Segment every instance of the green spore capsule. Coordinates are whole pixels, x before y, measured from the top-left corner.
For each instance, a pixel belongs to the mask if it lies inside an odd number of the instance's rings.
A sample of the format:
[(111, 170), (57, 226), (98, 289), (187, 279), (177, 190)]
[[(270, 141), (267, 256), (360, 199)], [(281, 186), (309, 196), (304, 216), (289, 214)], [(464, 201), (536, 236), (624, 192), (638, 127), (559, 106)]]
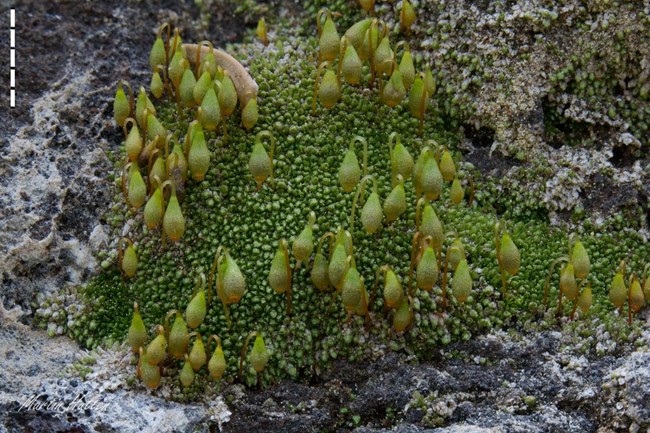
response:
[(238, 98), (237, 92), (233, 81), (226, 71), (226, 74), (221, 82), (221, 86), (218, 97), (223, 116), (230, 116), (234, 111), (236, 107)]
[(126, 131), (130, 124), (131, 128), (127, 135), (125, 142), (125, 148), (128, 160), (132, 162), (137, 161), (140, 154), (143, 148), (143, 144), (141, 135), (138, 126), (136, 122), (133, 118), (127, 118), (124, 122), (124, 130)]
[(402, 76), (403, 82), (405, 89), (409, 89), (413, 83), (415, 79), (415, 68), (413, 62), (412, 56), (410, 50), (410, 46), (406, 41), (401, 41), (396, 45), (396, 49), (400, 47), (400, 46), (404, 46), (404, 52), (401, 59), (398, 67), (400, 72)]
[(192, 70), (188, 68), (183, 73), (180, 83), (179, 88), (179, 92), (180, 98), (184, 105), (189, 108), (193, 108), (196, 104), (194, 97), (194, 89), (197, 83), (196, 79)]
[(145, 109), (148, 114), (156, 115), (156, 111), (155, 107), (152, 102), (149, 98), (144, 87), (140, 86), (139, 92), (136, 103), (135, 114), (135, 118), (140, 128), (144, 128), (146, 120), (145, 115)]
[(416, 286), (422, 290), (429, 291), (431, 290), (438, 280), (439, 271), (438, 268), (436, 255), (431, 243), (425, 247), (425, 249), (416, 268)]
[(197, 371), (206, 364), (207, 358), (204, 345), (200, 333), (193, 333), (196, 337), (188, 358), (193, 370)]
[(217, 63), (217, 59), (214, 55), (214, 49), (209, 49), (207, 53), (203, 57), (201, 61), (201, 65), (199, 65), (199, 76), (200, 76), (207, 72), (211, 77), (215, 77), (217, 73), (217, 69), (219, 69), (219, 65)]
[(367, 233), (373, 234), (381, 228), (383, 216), (383, 213), (379, 195), (373, 191), (368, 198), (361, 210), (361, 214), (360, 216), (362, 224)]
[(385, 22), (373, 19), (370, 24), (364, 35), (360, 46), (357, 50), (359, 56), (362, 61), (372, 61), (371, 54), (376, 50), (379, 43), (381, 34), (383, 34), (385, 30)]
[(332, 255), (328, 268), (328, 275), (330, 283), (338, 290), (341, 289), (346, 268), (346, 259), (348, 255), (343, 244), (339, 243), (336, 246)]
[[(170, 183), (172, 186), (172, 194), (168, 202), (163, 218), (163, 229), (165, 234), (174, 242), (180, 241), (185, 231), (185, 219), (182, 213), (178, 199), (176, 195), (176, 188)], [(164, 183), (170, 182), (168, 180)]]
[(341, 96), (341, 88), (336, 73), (331, 68), (327, 68), (318, 88), (318, 94), (319, 100), (322, 106), (328, 109), (334, 106), (339, 100)]
[(364, 37), (372, 21), (369, 17), (353, 24), (345, 33), (344, 36), (354, 48), (356, 52), (359, 50), (363, 42)]
[(204, 291), (205, 279), (203, 275), (202, 278), (203, 284), (193, 297), (187, 306), (185, 314), (188, 326), (192, 329), (194, 329), (201, 325), (206, 315), (207, 310), (205, 290)]
[(246, 282), (243, 274), (235, 261), (226, 250), (225, 257), (222, 267), (222, 275), (223, 291), (227, 304), (237, 303), (244, 295), (246, 287)]
[(586, 250), (583, 244), (580, 240), (576, 240), (573, 246), (573, 250), (571, 256), (571, 261), (573, 264), (576, 277), (582, 279), (586, 278), (589, 272), (590, 268), (590, 260)]
[(146, 198), (146, 186), (139, 169), (138, 164), (130, 164), (129, 172), (128, 193), (128, 202), (134, 209), (138, 209), (144, 205)]
[[(275, 150), (275, 137), (270, 131), (264, 130), (257, 134), (251, 155), (249, 159), (249, 169), (253, 178), (257, 185), (258, 191), (269, 175), (273, 180), (273, 157)], [(269, 151), (270, 149), (270, 156), (266, 151), (262, 142), (262, 138), (267, 137), (270, 139)]]
[(338, 171), (338, 180), (344, 192), (351, 192), (358, 184), (361, 177), (362, 171), (357, 158), (354, 147), (354, 141), (352, 141), (349, 148), (344, 157)]
[(469, 265), (466, 260), (461, 260), (456, 269), (451, 283), (452, 293), (457, 302), (462, 303), (466, 302), (467, 299), (471, 293), (473, 283), (471, 278)]
[(609, 292), (609, 296), (611, 303), (618, 308), (622, 308), (625, 303), (627, 299), (627, 290), (624, 279), (624, 275), (620, 269), (615, 275), (612, 281), (611, 286)]
[(640, 281), (636, 275), (632, 275), (632, 280), (630, 284), (629, 295), (629, 308), (632, 312), (637, 313), (642, 309), (645, 303), (645, 298)]
[(129, 84), (122, 82), (124, 81), (119, 81), (114, 100), (113, 106), (114, 118), (119, 126), (123, 126), (126, 120), (131, 114), (131, 104), (124, 91), (123, 86)]
[(592, 306), (592, 291), (591, 286), (587, 286), (589, 287), (584, 288), (580, 294), (577, 301), (577, 307), (581, 310), (583, 314), (587, 312)]
[(343, 305), (347, 311), (354, 311), (357, 307), (362, 298), (362, 279), (353, 262), (353, 259), (350, 255), (346, 260), (346, 266), (347, 270), (344, 275), (341, 290), (341, 297)]
[(159, 99), (163, 96), (164, 92), (164, 84), (161, 77), (157, 69), (152, 75), (150, 83), (150, 90), (152, 94), (155, 98)]
[(184, 73), (189, 66), (188, 61), (184, 58), (182, 50), (177, 50), (174, 54), (169, 64), (167, 73), (169, 78), (172, 82), (174, 86), (174, 88), (179, 89), (180, 84)]
[(277, 294), (282, 294), (289, 290), (291, 286), (291, 270), (288, 253), (288, 246), (286, 240), (282, 239), (278, 244), (278, 248), (273, 258), (269, 272), (268, 280), (271, 287)]
[(193, 96), (195, 104), (201, 104), (207, 92), (212, 86), (213, 82), (211, 76), (209, 72), (205, 71), (202, 74), (194, 87), (193, 92)]
[(420, 177), (421, 193), (425, 196), (427, 200), (437, 200), (440, 196), (443, 186), (443, 178), (440, 172), (437, 161), (432, 154), (424, 159), (421, 178)]
[(461, 203), (464, 197), (464, 190), (460, 182), (456, 176), (452, 183), (450, 190), (450, 198), (453, 204), (457, 205)]
[(382, 97), (383, 102), (390, 107), (394, 107), (400, 104), (404, 98), (406, 94), (406, 88), (403, 81), (402, 74), (400, 70), (396, 68), (393, 71), (388, 82), (383, 88)]
[(215, 339), (217, 342), (217, 346), (210, 359), (208, 363), (208, 370), (211, 377), (216, 380), (220, 379), (223, 375), (225, 371), (227, 366), (220, 338), (213, 334), (208, 341), (209, 346), (210, 340)]
[(251, 364), (257, 373), (263, 371), (268, 362), (269, 358), (269, 354), (267, 350), (262, 336), (258, 334), (256, 337), (250, 356), (250, 360)]
[(416, 15), (414, 9), (409, 0), (402, 0), (402, 7), (400, 13), (400, 25), (402, 29), (408, 32), (416, 19)]
[[(389, 148), (389, 152), (391, 163), (392, 185), (393, 187), (397, 185), (398, 181), (397, 175), (401, 175), (405, 181), (406, 180), (410, 179), (413, 173), (414, 162), (412, 157), (401, 141), (400, 135), (394, 132), (390, 135), (388, 144)], [(393, 146), (393, 141), (396, 144)]]
[(213, 48), (211, 43), (208, 44), (209, 49), (201, 61), (199, 69), (199, 75), (203, 75), (206, 71), (211, 77), (216, 77), (217, 71), (219, 67), (217, 63), (216, 58), (214, 54)]
[(567, 299), (572, 301), (577, 297), (578, 293), (578, 287), (575, 279), (573, 263), (569, 262), (563, 269), (561, 273), (560, 280), (560, 289), (562, 293)]
[(385, 274), (385, 282), (383, 291), (383, 295), (384, 301), (386, 306), (390, 308), (395, 308), (400, 305), (403, 299), (404, 295), (404, 291), (402, 286), (397, 277), (392, 269), (388, 268)]
[(149, 186), (149, 191), (154, 191), (159, 188), (166, 179), (166, 169), (164, 157), (160, 156), (159, 150), (150, 156), (149, 172), (148, 176)]
[(361, 280), (361, 295), (360, 300), (355, 309), (354, 308), (354, 313), (359, 316), (366, 316), (368, 319), (368, 307), (369, 299), (367, 290), (366, 290), (363, 278), (361, 277), (360, 282)]
[(195, 375), (193, 368), (188, 356), (185, 354), (185, 361), (180, 373), (179, 378), (181, 383), (184, 388), (191, 386), (194, 381)]
[(519, 272), (521, 258), (519, 251), (509, 234), (509, 233), (504, 231), (501, 239), (500, 252), (501, 261), (504, 268), (509, 275), (515, 275)]
[(436, 91), (436, 83), (433, 74), (429, 65), (427, 65), (425, 69), (424, 78), (424, 82), (426, 86), (426, 90), (428, 95), (434, 95)]
[(156, 70), (157, 65), (166, 65), (166, 52), (161, 30), (166, 26), (164, 24), (159, 30), (158, 34), (154, 43), (151, 49), (149, 57), (149, 63), (152, 70)]
[(374, 52), (373, 61), (374, 67), (376, 72), (380, 74), (389, 74), (393, 66), (394, 54), (391, 48), (388, 36), (384, 36)]
[(257, 98), (252, 96), (247, 102), (242, 113), (242, 124), (245, 129), (250, 130), (255, 126), (258, 120), (258, 111)]
[(294, 240), (292, 250), (297, 261), (304, 262), (308, 262), (314, 248), (313, 231), (313, 227), (316, 217), (315, 213), (312, 210), (309, 215), (309, 220), (301, 232)]
[(434, 249), (440, 249), (444, 241), (444, 228), (433, 207), (427, 202), (426, 202), (423, 209), (421, 221), (419, 223), (419, 230), (423, 237), (430, 237), (432, 240), (432, 245)]
[(124, 251), (122, 259), (122, 270), (124, 273), (124, 275), (130, 278), (134, 277), (138, 267), (138, 257), (133, 245), (129, 240), (129, 245)]
[[(361, 210), (361, 222), (368, 233), (373, 233), (381, 228), (381, 221), (383, 217), (383, 213), (377, 192), (377, 182), (373, 175), (367, 175), (362, 179), (352, 200), (352, 210), (350, 213), (350, 230), (354, 230), (354, 220), (359, 199), (363, 199), (365, 192), (365, 186), (367, 181), (372, 181), (372, 192)], [(352, 255), (351, 250), (347, 255)], [(353, 242), (350, 236), (350, 244)]]
[(268, 46), (269, 42), (267, 32), (266, 25), (264, 17), (263, 17), (258, 20), (258, 24), (256, 29), (256, 33), (260, 41), (266, 46)]
[(188, 167), (193, 179), (197, 181), (202, 181), (208, 171), (210, 164), (211, 153), (208, 148), (203, 129), (199, 123), (197, 123), (192, 133), (191, 144), (187, 157)]
[(384, 201), (383, 210), (386, 217), (386, 222), (389, 223), (397, 219), (406, 209), (406, 195), (404, 185), (404, 180), (402, 176), (398, 174), (398, 183)]
[(413, 311), (410, 303), (408, 299), (404, 298), (399, 306), (395, 312), (393, 319), (393, 327), (396, 331), (400, 333), (405, 331), (412, 325), (413, 321)]
[(361, 80), (363, 66), (355, 48), (352, 43), (348, 41), (348, 39), (344, 37), (342, 45), (343, 49), (343, 55), (340, 66), (341, 72), (346, 83), (350, 85), (357, 85)]
[(186, 354), (189, 343), (189, 334), (186, 323), (181, 314), (176, 309), (167, 314), (167, 321), (171, 315), (175, 315), (175, 319), (169, 332), (168, 353), (176, 359), (183, 359), (185, 354)]
[(153, 140), (157, 137), (164, 141), (167, 137), (167, 131), (165, 127), (161, 123), (151, 112), (147, 112), (146, 118), (147, 126), (147, 136), (149, 140)]
[(145, 343), (147, 339), (147, 333), (146, 328), (141, 316), (137, 302), (134, 305), (134, 310), (130, 326), (128, 332), (127, 340), (129, 345), (133, 353), (138, 353), (140, 348), (144, 347)]
[(456, 176), (456, 168), (453, 159), (449, 150), (445, 148), (442, 153), (440, 160), (440, 171), (443, 178), (445, 182), (451, 182)]
[(650, 278), (647, 277), (647, 275), (644, 279), (643, 290), (645, 297), (647, 303), (650, 303)]
[(328, 265), (327, 259), (325, 257), (322, 253), (317, 253), (314, 258), (314, 260), (311, 271), (311, 280), (314, 285), (321, 291), (326, 291), (330, 285)]
[(148, 363), (153, 365), (157, 365), (164, 360), (166, 356), (167, 342), (165, 336), (164, 329), (162, 326), (158, 325), (156, 329), (157, 335), (148, 345), (146, 350)]
[[(332, 61), (336, 59), (339, 53), (340, 39), (330, 11), (326, 9), (321, 9), (317, 15), (317, 21), (319, 33), (319, 53), (321, 61)], [(324, 24), (322, 22), (322, 15), (326, 16)]]
[(450, 247), (448, 251), (449, 257), (449, 264), (452, 270), (455, 270), (460, 262), (462, 260), (466, 259), (465, 252), (464, 248), (460, 239), (456, 238)]
[[(167, 179), (173, 180), (176, 188), (180, 190), (183, 187), (184, 183), (187, 179), (189, 166), (181, 145), (174, 139), (175, 143), (169, 156), (165, 162), (166, 168), (165, 166), (166, 171), (165, 175)], [(180, 179), (178, 179), (178, 175), (180, 175)]]
[(336, 245), (342, 244), (345, 248), (346, 255), (353, 255), (353, 246), (352, 239), (351, 235), (349, 231), (344, 230), (342, 226), (337, 227), (337, 232), (335, 240)]
[(156, 362), (152, 364), (150, 354), (146, 352), (141, 348), (139, 348), (139, 352), (138, 371), (139, 375), (143, 382), (148, 388), (153, 389), (157, 388), (160, 384), (161, 379), (160, 370)]
[(427, 93), (423, 75), (419, 74), (414, 80), (409, 92), (408, 106), (411, 113), (414, 117), (420, 120), (423, 120), (426, 109), (426, 102), (428, 98), (428, 93)]
[(197, 113), (198, 120), (200, 121), (203, 128), (209, 131), (215, 131), (221, 120), (221, 108), (213, 86), (206, 93)]
[[(185, 156), (183, 149), (179, 143), (175, 142), (170, 155), (166, 160), (166, 178), (176, 180), (174, 177), (174, 171), (176, 170), (180, 175), (183, 182), (187, 179), (188, 175), (189, 165)], [(179, 185), (176, 185), (178, 189)]]

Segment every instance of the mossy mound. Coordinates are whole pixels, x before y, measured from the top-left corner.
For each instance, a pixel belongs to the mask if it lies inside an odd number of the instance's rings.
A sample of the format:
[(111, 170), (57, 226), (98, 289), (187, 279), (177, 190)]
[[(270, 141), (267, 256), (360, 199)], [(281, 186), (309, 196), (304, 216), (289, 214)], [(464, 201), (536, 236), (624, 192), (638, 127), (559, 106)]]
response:
[[(65, 324), (68, 334), (91, 347), (109, 340), (123, 341), (128, 328), (134, 300), (138, 302), (145, 323), (150, 330), (172, 309), (184, 310), (191, 298), (195, 280), (200, 273), (208, 275), (217, 247), (226, 246), (246, 278), (246, 293), (240, 302), (229, 307), (233, 326), (228, 327), (222, 306), (215, 295), (199, 331), (205, 337), (216, 333), (222, 338), (229, 380), (237, 374), (239, 352), (247, 334), (254, 329), (263, 333), (272, 356), (261, 377), (265, 383), (284, 377), (308, 378), (329, 367), (333, 359), (363, 360), (389, 350), (405, 350), (425, 359), (432, 348), (494, 328), (556, 323), (550, 314), (542, 313), (543, 286), (551, 261), (566, 253), (567, 233), (551, 228), (544, 216), (532, 214), (506, 223), (521, 254), (521, 270), (509, 280), (508, 296), (502, 297), (494, 240), (495, 211), (484, 200), (453, 206), (449, 198), (449, 183), (433, 205), (447, 232), (457, 232), (463, 242), (474, 282), (473, 291), (466, 304), (459, 305), (451, 298), (446, 313), (441, 311), (439, 286), (431, 292), (417, 291), (413, 304), (414, 325), (402, 335), (391, 329), (392, 312), (385, 314), (380, 293), (371, 313), (373, 321), (367, 330), (361, 317), (348, 322), (339, 298), (315, 289), (304, 266), (293, 275), (293, 315), (285, 313), (285, 297), (274, 292), (268, 284), (268, 273), (279, 239), (292, 240), (302, 231), (311, 210), (316, 213), (315, 238), (342, 225), (352, 232), (356, 265), (371, 291), (377, 268), (388, 263), (407, 287), (415, 214), (415, 197), (411, 180), (406, 183), (407, 211), (374, 235), (366, 234), (358, 220), (354, 228), (347, 227), (354, 192), (344, 194), (338, 182), (338, 168), (353, 136), (360, 135), (369, 142), (368, 172), (377, 177), (379, 194), (383, 201), (392, 188), (387, 137), (396, 131), (411, 154), (417, 157), (426, 139), (434, 139), (454, 150), (464, 185), (469, 190), (469, 175), (479, 176), (463, 164), (456, 131), (449, 127), (435, 108), (426, 117), (423, 136), (418, 135), (418, 122), (409, 112), (405, 102), (393, 109), (386, 106), (364, 86), (343, 86), (342, 100), (329, 111), (321, 107), (312, 116), (311, 105), (316, 49), (315, 40), (280, 39), (273, 45), (250, 44), (237, 46), (235, 55), (244, 60), (259, 85), (259, 122), (251, 133), (240, 128), (238, 112), (228, 120), (228, 140), (221, 133), (205, 132), (213, 159), (203, 182), (188, 181), (182, 206), (187, 228), (181, 241), (162, 247), (160, 231), (147, 231), (140, 212), (133, 216), (117, 194), (110, 219), (117, 235), (129, 221), (128, 235), (134, 240), (140, 262), (134, 279), (124, 279), (114, 264), (114, 252), (104, 254), (106, 269), (79, 293), (82, 306), (47, 321)], [(608, 286), (620, 260), (625, 258), (629, 269), (639, 273), (650, 254), (650, 246), (632, 231), (601, 232), (594, 228), (580, 235), (593, 263), (589, 278), (593, 286), (595, 305), (591, 313), (606, 319), (614, 310), (607, 298)], [(266, 129), (276, 136), (274, 181), (267, 180), (259, 191), (247, 168), (256, 132)], [(180, 116), (174, 103), (157, 103), (158, 116), (168, 130), (184, 136), (193, 114), (185, 110)], [(248, 367), (245, 381), (251, 385), (257, 380), (253, 369)], [(557, 296), (557, 274), (552, 281), (552, 300)], [(477, 198), (482, 195), (482, 179), (476, 179)], [(449, 235), (444, 247), (451, 245), (454, 237)]]

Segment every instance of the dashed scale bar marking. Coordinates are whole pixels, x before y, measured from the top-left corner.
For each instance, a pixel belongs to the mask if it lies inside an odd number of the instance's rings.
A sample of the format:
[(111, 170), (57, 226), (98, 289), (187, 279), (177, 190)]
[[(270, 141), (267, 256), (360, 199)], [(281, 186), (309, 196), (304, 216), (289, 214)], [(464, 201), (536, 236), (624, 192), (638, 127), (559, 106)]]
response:
[(15, 57), (15, 9), (10, 9), (10, 107), (15, 109), (15, 72), (16, 68)]

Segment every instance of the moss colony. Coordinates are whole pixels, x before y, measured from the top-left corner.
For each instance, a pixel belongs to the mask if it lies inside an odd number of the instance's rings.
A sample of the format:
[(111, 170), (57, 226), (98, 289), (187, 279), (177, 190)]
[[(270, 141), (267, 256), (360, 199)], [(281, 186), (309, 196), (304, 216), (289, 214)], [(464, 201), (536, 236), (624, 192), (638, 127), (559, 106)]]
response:
[[(198, 324), (188, 350), (201, 340), (209, 360), (215, 347), (207, 337), (219, 335), (226, 364), (223, 379), (266, 384), (285, 377), (306, 379), (322, 372), (338, 357), (358, 361), (379, 356), (387, 350), (404, 351), (425, 360), (437, 347), (497, 328), (536, 329), (564, 324), (584, 336), (584, 349), (607, 353), (609, 345), (590, 337), (597, 327), (618, 341), (634, 341), (639, 331), (636, 322), (627, 325), (628, 311), (641, 309), (643, 297), (635, 296), (637, 285), (648, 290), (649, 282), (641, 275), (650, 255), (650, 246), (632, 231), (585, 227), (579, 238), (549, 225), (547, 216), (538, 212), (511, 215), (500, 223), (492, 206), (494, 184), (484, 181), (459, 151), (458, 119), (469, 115), (428, 98), (452, 82), (434, 71), (436, 86), (429, 82), (425, 60), (440, 48), (437, 43), (416, 54), (414, 81), (427, 108), (413, 103), (413, 90), (394, 78), (404, 51), (386, 55), (386, 65), (363, 63), (361, 83), (355, 86), (337, 82), (338, 43), (331, 54), (326, 54), (333, 24), (343, 36), (349, 15), (339, 18), (319, 13), (323, 38), (279, 38), (266, 47), (257, 41), (232, 48), (259, 86), (237, 86), (239, 103), (233, 115), (224, 116), (229, 84), (221, 71), (210, 74), (205, 98), (194, 100), (184, 85), (202, 80), (194, 61), (196, 47), (183, 50), (172, 35), (170, 52), (161, 56), (171, 67), (157, 69), (152, 92), (165, 89), (148, 114), (128, 106), (128, 93), (123, 95), (127, 114), (137, 117), (125, 130), (140, 128), (144, 145), (163, 135), (175, 136), (188, 154), (204, 136), (210, 161), (205, 174), (194, 167), (184, 182), (181, 160), (171, 149), (158, 181), (148, 174), (156, 157), (137, 162), (142, 150), (132, 150), (130, 138), (115, 159), (116, 200), (109, 217), (116, 233), (115, 249), (100, 254), (104, 270), (83, 288), (69, 289), (42, 302), (36, 314), (52, 333), (67, 333), (88, 347), (126, 339), (136, 301), (148, 336), (142, 345), (147, 346), (168, 315)], [(137, 166), (147, 182), (161, 182), (168, 173), (184, 219), (184, 232), (178, 232), (178, 223), (149, 224), (142, 212), (156, 187), (137, 196)], [(185, 387), (200, 386), (208, 380), (207, 372), (196, 357), (184, 362), (185, 348), (164, 362), (164, 380), (180, 380)], [(323, 259), (335, 262), (343, 276), (336, 288), (315, 281)], [(182, 314), (202, 286), (210, 301), (203, 321)], [(382, 23), (368, 20), (365, 28), (378, 36), (369, 55), (381, 53)], [(355, 158), (362, 162), (364, 142), (367, 146), (367, 176), (359, 187)], [(244, 296), (230, 292), (237, 277), (234, 262), (245, 280)], [(143, 379), (157, 386), (154, 362), (140, 369)], [(245, 340), (256, 338), (240, 372), (239, 359)], [(437, 177), (444, 186), (439, 194), (421, 178)], [(393, 49), (404, 34), (389, 32), (386, 40)], [(318, 57), (333, 63), (320, 65), (320, 89), (315, 91)], [(225, 126), (213, 117), (214, 100), (218, 100)], [(562, 256), (569, 256), (562, 266), (549, 273), (549, 265)], [(625, 260), (622, 296), (616, 271)], [(276, 141), (271, 164), (266, 163), (271, 137)], [(335, 254), (334, 238), (343, 245), (343, 256)], [(251, 102), (258, 103), (259, 117), (255, 125)], [(549, 303), (544, 306), (545, 284), (549, 275)], [(416, 235), (416, 214), (420, 214), (422, 235)], [(313, 252), (309, 248), (307, 224), (313, 233)], [(236, 69), (228, 70), (235, 84), (240, 84)], [(409, 174), (407, 153), (417, 162)], [(131, 151), (132, 165), (125, 169), (124, 158)], [(400, 15), (396, 20), (386, 28), (400, 29)], [(617, 310), (609, 299), (624, 298)], [(566, 296), (558, 307), (559, 285)], [(359, 10), (341, 9), (361, 19)], [(158, 355), (151, 344), (146, 357)], [(587, 311), (575, 313), (576, 302)], [(470, 80), (478, 92), (483, 84)], [(421, 192), (426, 201), (416, 207)], [(266, 36), (263, 23), (257, 33)], [(212, 67), (202, 62), (201, 72)], [(160, 138), (160, 159), (165, 152)], [(633, 288), (629, 304), (626, 291)], [(217, 76), (219, 85), (208, 84)]]

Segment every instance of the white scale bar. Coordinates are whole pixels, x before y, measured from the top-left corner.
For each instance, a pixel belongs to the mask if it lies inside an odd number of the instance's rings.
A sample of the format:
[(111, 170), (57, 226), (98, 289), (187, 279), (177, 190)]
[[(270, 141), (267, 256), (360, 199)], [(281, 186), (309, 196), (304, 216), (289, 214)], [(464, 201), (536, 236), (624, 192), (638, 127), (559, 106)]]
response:
[(10, 77), (10, 107), (15, 109), (15, 66), (16, 68), (15, 58), (15, 9), (11, 9), (10, 12)]

